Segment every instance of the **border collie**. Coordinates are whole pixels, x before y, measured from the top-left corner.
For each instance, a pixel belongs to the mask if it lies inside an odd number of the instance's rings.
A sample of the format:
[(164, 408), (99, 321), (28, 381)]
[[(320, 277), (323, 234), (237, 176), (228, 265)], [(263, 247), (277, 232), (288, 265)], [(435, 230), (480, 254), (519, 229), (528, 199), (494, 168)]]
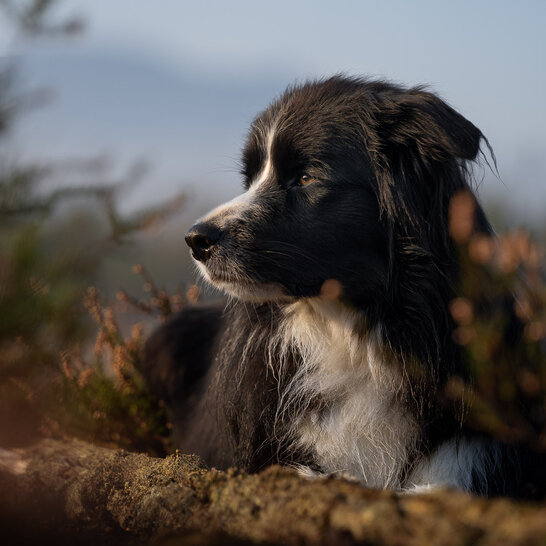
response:
[[(293, 465), (308, 473), (341, 473), (372, 487), (411, 490), (450, 486), (483, 494), (513, 493), (519, 478), (515, 451), (466, 428), (462, 403), (445, 399), (445, 385), (451, 376), (466, 376), (459, 349), (452, 339), (454, 324), (447, 307), (455, 295), (458, 274), (457, 251), (449, 235), (448, 214), (450, 199), (459, 192), (471, 192), (467, 165), (477, 158), (484, 137), (480, 130), (435, 95), (418, 87), (409, 89), (384, 82), (338, 76), (290, 88), (253, 121), (243, 154), (244, 193), (201, 218), (185, 235), (193, 257), (204, 278), (229, 296), (228, 303), (188, 307), (154, 334), (148, 343), (144, 373), (155, 392), (165, 399), (173, 414), (180, 449), (200, 454), (208, 464), (221, 468), (236, 466), (252, 472), (274, 462)], [(490, 227), (481, 208), (476, 205), (475, 230), (490, 233)]]

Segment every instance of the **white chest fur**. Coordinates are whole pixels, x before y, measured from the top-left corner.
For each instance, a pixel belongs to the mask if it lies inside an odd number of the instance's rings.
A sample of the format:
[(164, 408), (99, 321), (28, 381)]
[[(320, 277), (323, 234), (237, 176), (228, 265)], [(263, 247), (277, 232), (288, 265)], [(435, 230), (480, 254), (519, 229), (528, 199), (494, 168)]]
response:
[(280, 416), (284, 423), (289, 423), (289, 436), (294, 446), (311, 454), (323, 472), (349, 474), (371, 487), (399, 488), (401, 473), (418, 438), (417, 424), (401, 402), (404, 385), (402, 374), (396, 363), (384, 360), (386, 352), (381, 350), (376, 331), (361, 336), (357, 332), (357, 315), (336, 302), (318, 298), (298, 302), (286, 308), (286, 316), (276, 341), (282, 352), (294, 346), (302, 357), (295, 375), (281, 396)]
[[(284, 320), (271, 344), (272, 354), (281, 354), (280, 368), (273, 365), (278, 360), (270, 358), (274, 373), (282, 374), (283, 359), (294, 347), (301, 356), (295, 374), (281, 394), (278, 418), (288, 425), (288, 436), (293, 446), (311, 454), (323, 473), (338, 473), (351, 476), (371, 487), (418, 491), (447, 486), (470, 490), (473, 476), (486, 480), (487, 470), (498, 464), (495, 450), (487, 449), (483, 440), (447, 440), (428, 455), (416, 453), (421, 431), (415, 418), (402, 402), (408, 380), (399, 364), (382, 348), (377, 330), (359, 335), (357, 315), (335, 301), (319, 298), (298, 301), (287, 307)], [(402, 475), (410, 460), (414, 462), (405, 483), (401, 483)]]

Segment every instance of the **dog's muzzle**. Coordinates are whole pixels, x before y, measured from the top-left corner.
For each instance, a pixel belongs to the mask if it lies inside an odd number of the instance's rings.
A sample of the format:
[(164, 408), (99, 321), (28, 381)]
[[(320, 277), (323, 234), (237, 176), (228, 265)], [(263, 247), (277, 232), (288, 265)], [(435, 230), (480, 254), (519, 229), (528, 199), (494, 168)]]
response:
[(191, 248), (193, 257), (198, 261), (205, 262), (209, 257), (214, 246), (220, 239), (222, 234), (222, 230), (213, 224), (206, 222), (200, 222), (191, 227), (185, 235), (185, 240), (189, 247)]

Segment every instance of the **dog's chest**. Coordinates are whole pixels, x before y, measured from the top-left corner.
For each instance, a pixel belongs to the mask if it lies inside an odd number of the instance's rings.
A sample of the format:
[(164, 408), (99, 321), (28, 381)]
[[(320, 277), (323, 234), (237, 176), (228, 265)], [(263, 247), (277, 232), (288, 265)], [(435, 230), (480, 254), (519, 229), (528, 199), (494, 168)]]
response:
[(282, 396), (280, 412), (285, 422), (289, 421), (289, 434), (294, 446), (309, 454), (323, 472), (348, 474), (373, 487), (399, 487), (401, 475), (417, 437), (417, 424), (400, 402), (404, 387), (403, 378), (395, 363), (385, 361), (375, 332), (364, 335), (357, 335), (355, 317), (334, 302), (306, 302), (297, 304), (288, 310), (283, 332), (284, 340), (292, 345), (300, 356), (297, 371)]

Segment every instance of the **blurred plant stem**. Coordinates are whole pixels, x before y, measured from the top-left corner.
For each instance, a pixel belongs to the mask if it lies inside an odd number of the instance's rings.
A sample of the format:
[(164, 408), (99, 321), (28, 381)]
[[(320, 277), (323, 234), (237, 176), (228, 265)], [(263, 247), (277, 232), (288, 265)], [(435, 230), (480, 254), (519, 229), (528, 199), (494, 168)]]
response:
[(456, 325), (452, 339), (462, 347), (469, 379), (455, 378), (448, 384), (448, 396), (466, 399), (469, 410), (467, 420), (469, 425), (505, 442), (525, 444), (534, 451), (546, 452), (546, 285), (544, 275), (544, 251), (524, 229), (495, 237), (473, 232), (474, 199), (469, 193), (456, 195), (451, 202), (451, 234), (458, 246), (461, 266), (459, 296), (451, 302), (450, 311)]

